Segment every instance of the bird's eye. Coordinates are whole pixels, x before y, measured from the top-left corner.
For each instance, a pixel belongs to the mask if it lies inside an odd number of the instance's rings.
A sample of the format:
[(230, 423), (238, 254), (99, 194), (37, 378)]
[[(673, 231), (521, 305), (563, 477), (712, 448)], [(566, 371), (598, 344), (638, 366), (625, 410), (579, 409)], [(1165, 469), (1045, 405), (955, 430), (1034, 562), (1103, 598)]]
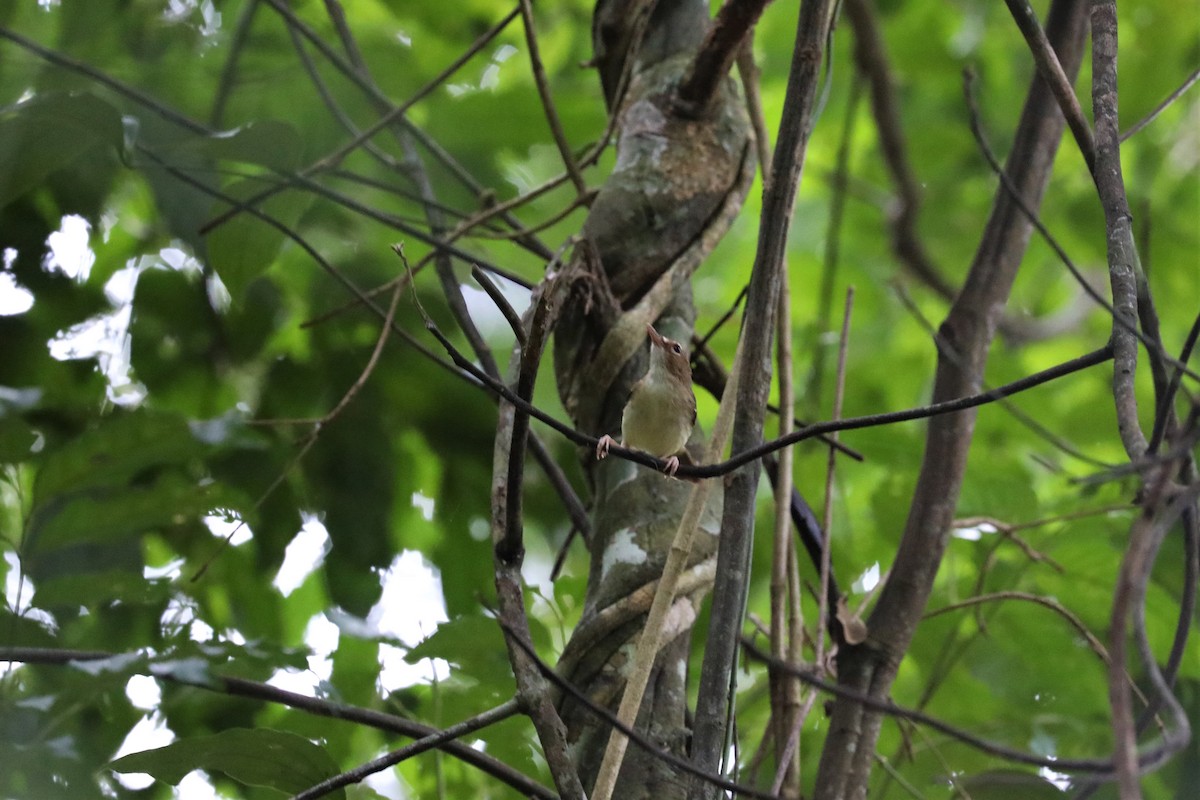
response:
[(680, 344), (674, 343), (672, 347), (673, 352), (677, 354), (682, 354), (682, 349)]

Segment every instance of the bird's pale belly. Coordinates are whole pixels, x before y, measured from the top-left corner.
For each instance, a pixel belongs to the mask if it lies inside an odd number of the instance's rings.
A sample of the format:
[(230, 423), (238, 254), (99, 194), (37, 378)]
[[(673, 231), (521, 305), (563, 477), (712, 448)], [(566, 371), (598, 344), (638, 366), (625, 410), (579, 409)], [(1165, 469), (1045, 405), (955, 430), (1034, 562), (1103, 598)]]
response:
[(626, 407), (622, 419), (622, 444), (627, 447), (639, 449), (659, 457), (674, 455), (682, 451), (689, 436), (692, 422), (690, 413), (686, 414), (671, 400), (668, 394), (647, 387), (634, 393)]

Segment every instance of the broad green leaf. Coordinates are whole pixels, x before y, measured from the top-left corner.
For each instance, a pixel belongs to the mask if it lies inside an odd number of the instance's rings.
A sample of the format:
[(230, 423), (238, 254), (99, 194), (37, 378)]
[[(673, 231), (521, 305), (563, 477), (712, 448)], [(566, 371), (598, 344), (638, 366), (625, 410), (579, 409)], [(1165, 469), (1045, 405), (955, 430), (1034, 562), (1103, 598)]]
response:
[(214, 487), (201, 485), (182, 476), (166, 474), (145, 485), (116, 488), (100, 487), (59, 497), (37, 510), (33, 516), (27, 536), (28, 553), (32, 555), (75, 544), (97, 544), (137, 537), (145, 530), (179, 524), (196, 518), (221, 505), (221, 499)]
[(992, 770), (968, 777), (961, 782), (961, 788), (976, 800), (1011, 800), (1018, 797), (1022, 800), (1062, 800), (1063, 791), (1047, 780), (1039, 776), (1014, 770)]
[(34, 487), (34, 506), (47, 503), (63, 492), (76, 492), (92, 488), (121, 486), (146, 469), (165, 464), (180, 464), (198, 456), (203, 449), (182, 418), (141, 410), (130, 413), (118, 413), (103, 419), (98, 425), (75, 440), (51, 453), (40, 469)]
[(0, 208), (41, 183), (51, 174), (71, 165), (83, 156), (96, 157), (105, 149), (112, 155), (121, 147), (123, 139), (122, 120), (115, 108), (88, 92), (37, 97), (0, 112)]
[(37, 433), (22, 419), (0, 416), (0, 463), (14, 463), (28, 460), (32, 454), (32, 449), (38, 438)]
[(513, 678), (502, 633), (496, 621), (480, 615), (459, 617), (439, 625), (434, 633), (406, 653), (405, 660), (414, 664), (425, 658), (440, 658), (460, 667), (463, 676), (477, 682), (493, 692), (513, 689)]
[(40, 582), (37, 586), (34, 601), (42, 607), (51, 608), (74, 604), (92, 608), (112, 600), (132, 604), (165, 603), (171, 592), (170, 582), (165, 580), (148, 580), (141, 572), (121, 571), (105, 571), (92, 573), (74, 574), (67, 577)]
[[(208, 259), (236, 302), (242, 301), (249, 283), (267, 270), (275, 259), (286, 237), (285, 233), (272, 224), (248, 211), (242, 211), (220, 224), (207, 238)], [(273, 220), (290, 228), (294, 227), (303, 213), (311, 204), (311, 197), (294, 189), (287, 189), (274, 195), (255, 206)], [(245, 201), (258, 195), (271, 184), (259, 181), (243, 180), (226, 187), (224, 191), (232, 197)], [(214, 217), (230, 210), (229, 204), (219, 202), (212, 207)]]
[(41, 619), (29, 616), (13, 614), (7, 607), (0, 606), (0, 643), (9, 646), (52, 647), (58, 644), (52, 626)]
[[(109, 767), (119, 773), (147, 773), (166, 783), (177, 786), (185, 776), (196, 769), (218, 771), (243, 784), (274, 789), (289, 794), (295, 794), (337, 774), (337, 767), (323, 748), (300, 736), (272, 729), (230, 729), (214, 735), (182, 739), (164, 747), (128, 755), (109, 763)], [(332, 798), (345, 798), (345, 792), (340, 789), (326, 795)]]
[(259, 120), (233, 130), (188, 140), (179, 147), (179, 151), (200, 154), (216, 159), (264, 165), (278, 171), (287, 171), (297, 166), (301, 153), (302, 143), (294, 127), (284, 122), (273, 120)]
[(170, 678), (186, 684), (216, 688), (220, 686), (220, 681), (212, 675), (209, 663), (202, 658), (178, 658), (151, 664), (150, 671), (154, 676)]

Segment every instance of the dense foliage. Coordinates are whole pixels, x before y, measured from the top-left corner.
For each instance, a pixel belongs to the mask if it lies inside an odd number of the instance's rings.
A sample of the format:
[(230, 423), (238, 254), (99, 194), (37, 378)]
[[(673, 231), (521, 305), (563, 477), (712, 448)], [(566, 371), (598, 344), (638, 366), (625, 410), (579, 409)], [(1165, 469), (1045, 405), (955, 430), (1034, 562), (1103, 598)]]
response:
[[(15, 662), (0, 662), (0, 795), (7, 797), (280, 797), (372, 759), (408, 740), (358, 720), (330, 719), (267, 696), (261, 683), (442, 728), (511, 699), (514, 677), (498, 626), (489, 527), (496, 400), (452, 364), (421, 316), (469, 352), (428, 258), (432, 239), (473, 213), (536, 188), (564, 171), (537, 89), (519, 16), (443, 80), (438, 76), (516, 5), (496, 0), (344, 3), (357, 52), (346, 53), (329, 3), (189, 0), (20, 0), (0, 4), (0, 564), (5, 583), (0, 642)], [(1136, 515), (1137, 475), (1124, 471), (1107, 363), (982, 408), (956, 514), (960, 521), (891, 698), (1009, 747), (1063, 759), (1105, 755), (1113, 749), (1104, 651), (1115, 580)], [(793, 219), (789, 260), (800, 418), (831, 417), (841, 301), (853, 285), (843, 416), (873, 414), (927, 403), (946, 298), (902, 265), (892, 244), (899, 197), (843, 19)], [(1034, 66), (1003, 3), (898, 3), (876, 2), (920, 205), (913, 230), (949, 286), (961, 284), (996, 194), (997, 180), (971, 134), (961, 72), (970, 65), (990, 146), (1005, 154)], [(1200, 103), (1193, 88), (1122, 146), (1135, 232), (1169, 354), (1180, 352), (1200, 299)], [(924, 449), (923, 421), (842, 433), (864, 461), (839, 460), (831, 496), (832, 563), (852, 609), (870, 601), (896, 550)], [(988, 385), (1001, 385), (1104, 345), (1111, 317), (1083, 293), (1047, 242), (1034, 236), (987, 368)], [(926, 727), (885, 722), (872, 797), (1036, 797), (1057, 795), (1050, 771), (1018, 767)], [(579, 617), (589, 562), (576, 541), (555, 581), (550, 568), (573, 527), (544, 472), (530, 465), (524, 486), (525, 578), (534, 645), (553, 664)], [(1120, 119), (1127, 130), (1176, 89), (1200, 62), (1200, 21), (1188, 1), (1120, 3)], [(591, 58), (591, 3), (536, 3), (539, 49), (566, 140), (579, 153), (603, 137), (608, 116)], [(549, 261), (498, 217), (455, 243), (464, 300), (503, 371), (514, 342), (510, 327), (469, 271), (473, 262), (513, 276), (493, 279), (521, 311)], [(1069, 139), (1062, 144), (1040, 219), (1093, 284), (1107, 296), (1105, 217), (1083, 159)], [(457, 756), (431, 749), (339, 796), (519, 798), (521, 790)], [(738, 298), (754, 260), (761, 192), (757, 182), (735, 225), (693, 279), (699, 332), (707, 331)], [(1185, 592), (1183, 536), (1167, 535), (1147, 592), (1146, 625), (1154, 654), (1171, 652)], [(754, 38), (767, 127), (778, 121), (794, 34), (796, 3), (769, 6)], [(772, 755), (756, 757), (770, 712), (764, 667), (749, 661), (739, 673), (737, 743), (746, 783), (774, 771)], [(469, 734), (464, 741), (549, 787), (551, 780), (529, 720), (517, 715)], [(512, 211), (551, 253), (578, 232), (587, 210), (568, 180)], [(1200, 780), (1196, 742), (1143, 783), (1147, 797), (1183, 798)], [(763, 491), (748, 616), (767, 619), (772, 506)], [(829, 449), (811, 441), (795, 448), (797, 487), (821, 510)], [(538, 422), (534, 426), (585, 501), (589, 490), (576, 445)], [(1200, 720), (1200, 647), (1185, 648), (1175, 687), (1194, 724)], [(819, 700), (800, 737), (802, 781), (808, 791), (828, 726)], [(344, 151), (357, 134), (429, 85), (399, 123)], [(548, 368), (533, 401), (565, 419)], [(1137, 382), (1147, 431), (1154, 413), (1152, 377), (1143, 367)], [(732, 361), (737, 319), (711, 339), (717, 356)], [(442, 231), (422, 202), (421, 173), (435, 189)], [(612, 167), (611, 147), (584, 176), (597, 187)], [(717, 401), (699, 391), (701, 425), (712, 426)], [(1090, 120), (1088, 60), (1076, 88)], [(811, 589), (818, 572), (802, 559), (801, 578)], [(250, 197), (259, 213), (229, 211)], [(819, 615), (806, 589), (807, 622)]]

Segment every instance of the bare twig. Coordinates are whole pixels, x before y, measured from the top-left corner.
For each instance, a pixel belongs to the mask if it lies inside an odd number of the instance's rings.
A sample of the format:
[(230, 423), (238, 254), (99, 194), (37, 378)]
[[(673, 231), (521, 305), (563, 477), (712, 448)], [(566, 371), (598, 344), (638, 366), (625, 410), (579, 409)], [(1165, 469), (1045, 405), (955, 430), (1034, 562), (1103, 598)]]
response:
[[(291, 26), (312, 43), (333, 66), (363, 91), (384, 115), (393, 116), (391, 103), (378, 87), (363, 79), (354, 65), (341, 58), (314, 30), (297, 17), (293, 11), (281, 0), (259, 0), (267, 3)], [(417, 139), (459, 182), (479, 196), (482, 192), (482, 186), (451, 156), (420, 128), (402, 115), (394, 119)], [(478, 52), (518, 15), (518, 9), (514, 9), (491, 28), (483, 33), (462, 55), (458, 61), (463, 61)]]
[[(288, 27), (288, 33), (294, 49), (310, 81), (329, 110), (350, 136), (356, 139), (362, 136), (362, 132), (342, 107), (335, 95), (321, 75), (308, 51), (300, 34), (293, 27)], [(385, 167), (394, 172), (402, 171), (397, 161), (370, 140), (364, 140), (362, 144), (363, 149)], [(323, 170), (332, 174), (345, 172), (336, 166)]]
[(208, 127), (191, 119), (142, 91), (122, 82), (82, 61), (45, 47), (30, 39), (19, 34), (4, 26), (0, 26), (0, 38), (7, 39), (54, 65), (86, 76), (91, 80), (110, 89), (120, 95), (154, 111), (165, 119), (193, 133), (206, 135), (212, 132)]
[(781, 800), (773, 794), (728, 780), (719, 774), (704, 772), (686, 759), (658, 746), (633, 727), (622, 722), (617, 716), (561, 677), (557, 671), (541, 660), (529, 642), (512, 635), (513, 642), (526, 653), (546, 679), (598, 717), (606, 721), (614, 729), (640, 748), (652, 754), (664, 763), (680, 771), (691, 775), (707, 784), (732, 792), (739, 796), (754, 798), (758, 800)]
[(1200, 379), (1200, 375), (1190, 370), (1183, 361), (1171, 359), (1165, 352), (1156, 334), (1144, 333), (1117, 314), (1114, 306), (1095, 289), (1075, 264), (1055, 237), (1048, 229), (1034, 209), (1026, 202), (1000, 164), (983, 129), (982, 119), (974, 93), (975, 72), (969, 68), (964, 73), (964, 94), (969, 114), (970, 126), (981, 152), (1016, 206), (1043, 238), (1079, 285), (1084, 294), (1109, 314), (1115, 326), (1120, 326), (1125, 334), (1136, 338), (1159, 360), (1169, 363), (1194, 379)]
[(1050, 87), (1090, 171), (1094, 171), (1096, 155), (1095, 144), (1091, 129), (1083, 115), (1078, 99), (1055, 53), (1028, 0), (1004, 0), (1019, 30), (1025, 38), (1033, 56), (1038, 72)]
[[(830, 601), (837, 602), (837, 594), (832, 577), (832, 568), (833, 490), (836, 467), (836, 450), (832, 448), (828, 451), (824, 499), (823, 519), (821, 527), (825, 537), (818, 569), (820, 580), (816, 626), (814, 664), (819, 673), (824, 671), (826, 663), (826, 634), (841, 636), (840, 629), (836, 632), (828, 622), (833, 611)], [(844, 399), (846, 356), (848, 351), (849, 329), (854, 293), (852, 286), (847, 292), (840, 338), (832, 419), (840, 419)], [(799, 732), (812, 708), (815, 698), (811, 694), (801, 709), (788, 719), (789, 734), (779, 760), (779, 765), (772, 787), (777, 792), (782, 786), (791, 756), (799, 741)], [(778, 659), (780, 653), (772, 653)]]
[[(1110, 620), (1109, 647), (1111, 658), (1109, 666), (1109, 695), (1112, 708), (1116, 780), (1121, 800), (1137, 800), (1141, 797), (1140, 774), (1162, 764), (1170, 755), (1185, 746), (1190, 738), (1190, 727), (1186, 714), (1163, 679), (1158, 664), (1145, 639), (1144, 622), (1144, 606), (1146, 589), (1158, 550), (1167, 531), (1188, 504), (1194, 502), (1196, 487), (1192, 487), (1191, 496), (1181, 495), (1172, 502), (1159, 502), (1160, 498), (1152, 498), (1144, 514), (1134, 521), (1131, 531), (1130, 544), (1119, 573)], [(1174, 724), (1163, 731), (1163, 743), (1153, 750), (1159, 757), (1148, 763), (1144, 755), (1140, 757), (1137, 745), (1137, 728), (1133, 716), (1129, 687), (1125, 680), (1128, 623), (1133, 616), (1137, 645), (1145, 668), (1161, 700), (1167, 704)], [(1164, 490), (1166, 481), (1162, 480), (1149, 491), (1157, 495)], [(1164, 479), (1170, 474), (1163, 468), (1161, 475)]]
[[(346, 392), (336, 406), (320, 418), (310, 419), (255, 420), (252, 424), (293, 425), (310, 425), (314, 428), (300, 440), (300, 449), (280, 473), (254, 503), (252, 507), (256, 510), (281, 485), (293, 467), (299, 463), (316, 442), (324, 426), (334, 420), (353, 400), (369, 378), (377, 365), (390, 332), (397, 329), (394, 323), (395, 314), (405, 282), (396, 282), (393, 288), (393, 296), (382, 325), (381, 331), (368, 362), (356, 380)], [(224, 547), (231, 541), (235, 533), (245, 525), (247, 521), (243, 520), (222, 539), (220, 548), (196, 570), (191, 579), (195, 582), (203, 576)]]
[[(828, 606), (831, 568), (831, 536), (833, 520), (833, 490), (836, 467), (836, 452), (830, 448), (827, 457), (827, 471), (825, 484), (823, 518), (822, 528), (825, 534), (825, 540), (820, 567), (821, 589), (819, 593), (819, 610), (815, 660), (818, 670), (824, 669), (825, 659), (825, 632), (821, 626), (825, 626), (830, 610)], [(845, 375), (850, 323), (853, 306), (854, 288), (847, 289), (839, 343), (836, 380), (832, 414), (834, 421), (841, 417), (845, 388)]]
[(292, 800), (315, 800), (337, 790), (360, 782), (371, 776), (439, 745), (462, 737), (509, 718), (519, 711), (517, 700), (510, 700), (498, 706), (424, 737), (392, 752), (332, 777), (294, 795)]
[[(789, 636), (795, 627), (788, 625), (792, 610), (788, 586), (793, 584), (790, 567), (795, 563), (795, 543), (791, 535), (791, 503), (793, 487), (793, 450), (789, 448), (780, 452), (774, 481), (775, 507), (770, 587), (770, 632), (771, 652), (777, 659), (786, 660), (796, 650)], [(790, 734), (799, 707), (799, 685), (793, 678), (772, 672), (769, 676), (771, 695), (771, 715), (775, 744), (777, 773), (771, 789), (778, 794), (786, 778), (790, 778), (788, 795), (799, 795), (799, 764), (793, 761), (788, 747)], [(785, 268), (780, 277), (778, 308), (777, 363), (779, 395), (778, 436), (785, 436), (792, 432), (794, 420), (795, 396), (793, 357), (790, 276)]]
[[(693, 382), (718, 399), (723, 392), (727, 376), (725, 368), (711, 348), (696, 344), (693, 353)], [(834, 448), (844, 455), (858, 462), (865, 461), (862, 453), (827, 435), (822, 434), (816, 438), (825, 445)], [(794, 416), (792, 423), (794, 428), (803, 428), (812, 424)], [(768, 403), (767, 412), (778, 415), (780, 411), (777, 405)]]
[(737, 56), (737, 64), (747, 108), (755, 138), (756, 153), (758, 157), (762, 179), (766, 181), (770, 172), (771, 152), (771, 143), (763, 111), (759, 81), (760, 71), (753, 57), (753, 42), (754, 32), (752, 28), (748, 35), (744, 40)]
[[(923, 616), (927, 619), (958, 610), (995, 602), (1018, 601), (1036, 604), (1048, 609), (1061, 617), (1084, 638), (1093, 652), (1107, 665), (1112, 664), (1108, 651), (1103, 644), (1087, 627), (1080, 618), (1060, 603), (1057, 599), (1019, 591), (1000, 591), (976, 596), (929, 611)], [(1131, 677), (1126, 671), (1125, 678), (1145, 703), (1146, 699), (1137, 688)]]
[[(1156, 410), (1155, 423), (1148, 449), (1151, 454), (1156, 453), (1166, 434), (1166, 422), (1170, 417), (1169, 410), (1173, 405), (1180, 386), (1181, 377), (1184, 373), (1182, 367), (1176, 366), (1172, 373), (1166, 390), (1160, 399)], [(1200, 337), (1200, 313), (1198, 313), (1187, 335), (1179, 357), (1176, 361), (1177, 365), (1186, 365)]]
[(1177, 89), (1172, 92), (1157, 106), (1147, 115), (1121, 134), (1120, 139), (1122, 143), (1142, 130), (1197, 82), (1200, 78), (1200, 68), (1190, 74)]
[(594, 190), (587, 190), (584, 194), (580, 195), (557, 211), (541, 221), (515, 230), (500, 232), (479, 232), (474, 230), (471, 234), (472, 238), (499, 241), (509, 241), (539, 233), (557, 224), (578, 210), (587, 207), (595, 198), (598, 192)]
[(481, 269), (477, 265), (473, 265), (471, 272), (472, 276), (501, 312), (513, 333), (518, 345), (524, 346), (526, 339), (525, 330), (515, 310), (492, 279)]
[(509, 373), (516, 373), (516, 392), (505, 391), (521, 404), (501, 402), (493, 450), (491, 502), (491, 524), (494, 572), (498, 604), (498, 613), (523, 710), (529, 715), (537, 732), (544, 756), (559, 793), (567, 800), (586, 800), (579, 773), (570, 756), (565, 725), (555, 706), (544, 677), (538, 672), (536, 656), (519, 646), (530, 639), (530, 627), (525, 605), (521, 569), (524, 555), (521, 502), (525, 446), (529, 425), (529, 403), (540, 357), (554, 320), (557, 281), (551, 280), (542, 287), (542, 293), (528, 313), (530, 319), (525, 347), (513, 352)]
[[(787, 436), (736, 453), (724, 462), (707, 466), (681, 466), (677, 474), (681, 477), (713, 477), (727, 473), (779, 449), (823, 434), (942, 415), (983, 405), (1108, 361), (1112, 356), (1111, 348), (1107, 345), (1084, 355), (1010, 383), (979, 393), (953, 400), (938, 402), (921, 408), (812, 424)], [(638, 457), (640, 451), (631, 451), (614, 446), (609, 451), (652, 467), (661, 463), (654, 459)]]
[(221, 73), (210, 114), (210, 124), (218, 128), (223, 127), (225, 107), (234, 85), (241, 56), (247, 42), (250, 28), (259, 5), (259, 0), (250, 0), (243, 8), (237, 22), (229, 47), (229, 53)]
[(910, 163), (895, 91), (881, 33), (869, 0), (845, 0), (845, 10), (855, 35), (854, 57), (859, 69), (869, 80), (872, 108), (880, 138), (880, 145), (885, 163), (892, 175), (899, 197), (891, 217), (894, 251), (911, 273), (946, 300), (952, 300), (958, 291), (941, 273), (930, 257), (917, 231), (916, 225), (921, 203), (919, 185)]
[(553, 99), (540, 55), (533, 15), (531, 0), (519, 0), (519, 7), (525, 33), (532, 73), (552, 135), (570, 179), (575, 186), (579, 196), (588, 194), (588, 188), (561, 124)]
[[(1019, 423), (1060, 451), (1084, 463), (1101, 468), (1106, 468), (1112, 465), (1085, 453), (1064, 437), (1050, 430), (1033, 416), (1025, 412), (1008, 400), (999, 400), (999, 405)], [(946, 354), (947, 358), (955, 358), (953, 348), (948, 346), (938, 328), (924, 315), (919, 307), (912, 299), (901, 283), (894, 282), (893, 287), (900, 302), (933, 339), (940, 351)], [(985, 381), (981, 386), (985, 389), (990, 388), (990, 384)]]
[(846, 101), (846, 113), (843, 121), (836, 158), (835, 176), (833, 184), (818, 297), (818, 313), (812, 350), (810, 375), (806, 394), (809, 400), (809, 408), (819, 408), (822, 403), (822, 385), (825, 369), (825, 333), (830, 330), (836, 278), (840, 261), (842, 225), (848, 192), (847, 188), (851, 150), (859, 99), (861, 94), (862, 81), (857, 76), (851, 85), (850, 94)]
[[(513, 356), (520, 359), (516, 383), (516, 395), (529, 402), (532, 398), (540, 361), (549, 337), (557, 321), (561, 306), (558, 294), (561, 279), (556, 276), (545, 281), (530, 310), (525, 345)], [(525, 444), (529, 434), (530, 414), (517, 408), (513, 416), (505, 492), (506, 523), (504, 536), (495, 543), (497, 557), (504, 562), (518, 560), (523, 551), (522, 530), (522, 496)], [(551, 263), (548, 273), (555, 274), (555, 265)]]
[(1114, 307), (1112, 334), (1114, 353), (1113, 393), (1121, 439), (1131, 461), (1141, 458), (1148, 447), (1138, 417), (1138, 404), (1134, 382), (1137, 368), (1137, 337), (1129, 332), (1138, 328), (1137, 286), (1141, 269), (1132, 235), (1131, 216), (1125, 191), (1120, 160), (1117, 79), (1117, 27), (1115, 2), (1097, 0), (1091, 4), (1091, 25), (1093, 44), (1092, 87), (1097, 155), (1094, 177), (1105, 215), (1109, 271)]
[[(435, 90), (452, 75), (515, 18), (518, 12), (514, 9), (486, 34), (400, 105), (390, 107), (381, 117), (358, 135), (297, 173), (301, 177), (308, 177), (340, 163), (344, 158), (382, 130), (403, 119), (408, 110)], [(282, 16), (291, 30), (299, 33), (311, 42), (336, 66), (361, 86), (364, 82), (354, 69), (341, 60), (320, 37), (296, 17), (292, 11), (280, 0), (263, 0)], [(221, 214), (201, 226), (199, 233), (205, 234), (237, 214), (239, 210), (235, 208)], [(254, 206), (277, 193), (281, 189), (273, 188), (245, 200), (247, 205)]]

